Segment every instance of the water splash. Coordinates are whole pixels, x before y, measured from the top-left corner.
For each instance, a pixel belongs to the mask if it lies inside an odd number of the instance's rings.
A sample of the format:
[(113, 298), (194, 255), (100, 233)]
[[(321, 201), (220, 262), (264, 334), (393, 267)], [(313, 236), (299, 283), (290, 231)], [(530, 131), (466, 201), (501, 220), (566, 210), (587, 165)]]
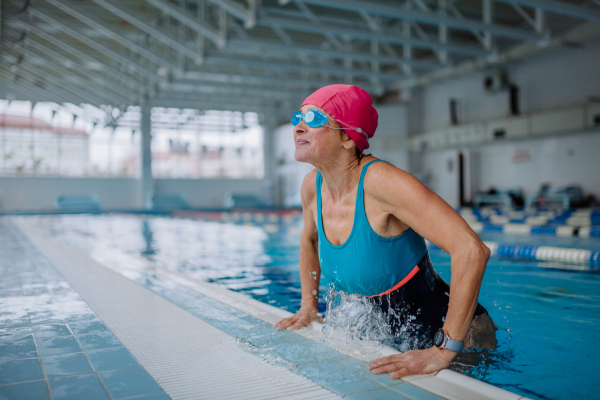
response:
[(351, 295), (331, 287), (325, 296), (327, 306), (324, 318), (323, 334), (321, 340), (332, 347), (340, 343), (347, 344), (360, 341), (362, 348), (366, 345), (379, 346), (391, 346), (402, 352), (414, 349), (429, 347), (431, 338), (422, 334), (422, 326), (414, 315), (410, 315), (402, 310), (397, 310), (380, 304), (389, 304), (389, 295), (385, 301), (370, 299), (356, 295)]

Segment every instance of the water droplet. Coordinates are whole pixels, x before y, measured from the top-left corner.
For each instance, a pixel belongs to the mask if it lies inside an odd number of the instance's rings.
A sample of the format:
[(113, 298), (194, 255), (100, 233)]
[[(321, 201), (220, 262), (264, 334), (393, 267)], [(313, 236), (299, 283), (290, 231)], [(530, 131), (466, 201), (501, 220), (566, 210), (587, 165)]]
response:
[(313, 290), (312, 293), (313, 295), (317, 295), (317, 291), (315, 290)]
[(316, 271), (314, 271), (313, 270), (312, 275), (316, 275)]
[(506, 319), (506, 316), (503, 317)]
[(510, 306), (506, 306), (506, 311), (509, 311), (510, 310)]
[(501, 307), (498, 307), (498, 310), (501, 310)]
[(314, 276), (311, 277), (313, 278), (311, 279), (316, 280), (316, 277)]
[(508, 333), (511, 334), (514, 332), (510, 329), (507, 329)]
[(449, 296), (449, 292), (445, 292), (445, 295), (448, 296)]

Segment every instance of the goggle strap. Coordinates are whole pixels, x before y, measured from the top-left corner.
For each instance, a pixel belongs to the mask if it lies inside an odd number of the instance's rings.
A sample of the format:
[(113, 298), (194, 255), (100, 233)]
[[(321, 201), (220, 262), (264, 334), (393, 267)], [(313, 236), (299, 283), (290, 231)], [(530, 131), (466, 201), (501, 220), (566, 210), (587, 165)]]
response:
[(340, 124), (343, 124), (347, 126), (347, 128), (331, 128), (334, 129), (351, 129), (357, 131), (364, 139), (368, 141), (369, 139), (368, 135), (359, 127), (355, 127), (348, 124), (342, 121), (336, 119), (334, 120)]

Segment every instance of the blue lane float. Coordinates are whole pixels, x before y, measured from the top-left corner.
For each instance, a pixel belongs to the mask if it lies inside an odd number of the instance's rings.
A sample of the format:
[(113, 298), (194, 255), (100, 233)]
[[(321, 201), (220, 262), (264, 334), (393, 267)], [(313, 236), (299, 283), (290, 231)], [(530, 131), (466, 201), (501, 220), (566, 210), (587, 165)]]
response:
[[(594, 251), (582, 249), (545, 246), (523, 245), (505, 244), (487, 241), (483, 243), (491, 250), (491, 256), (497, 258), (526, 260), (539, 261), (553, 261), (578, 266), (573, 269), (590, 270), (600, 270), (600, 251)], [(442, 250), (437, 246), (429, 242), (427, 247), (431, 250)]]

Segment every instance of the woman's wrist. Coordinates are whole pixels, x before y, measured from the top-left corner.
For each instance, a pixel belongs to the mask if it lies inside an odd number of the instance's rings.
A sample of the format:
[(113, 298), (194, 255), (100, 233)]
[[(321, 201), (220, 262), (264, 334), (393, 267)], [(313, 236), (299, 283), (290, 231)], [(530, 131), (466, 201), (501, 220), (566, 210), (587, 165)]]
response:
[(458, 353), (454, 351), (445, 348), (441, 348), (434, 346), (432, 347), (436, 349), (439, 356), (441, 358), (447, 362), (449, 363), (455, 358)]
[(318, 305), (308, 305), (306, 306), (302, 304), (299, 311), (305, 312), (316, 313), (314, 314), (318, 313)]

